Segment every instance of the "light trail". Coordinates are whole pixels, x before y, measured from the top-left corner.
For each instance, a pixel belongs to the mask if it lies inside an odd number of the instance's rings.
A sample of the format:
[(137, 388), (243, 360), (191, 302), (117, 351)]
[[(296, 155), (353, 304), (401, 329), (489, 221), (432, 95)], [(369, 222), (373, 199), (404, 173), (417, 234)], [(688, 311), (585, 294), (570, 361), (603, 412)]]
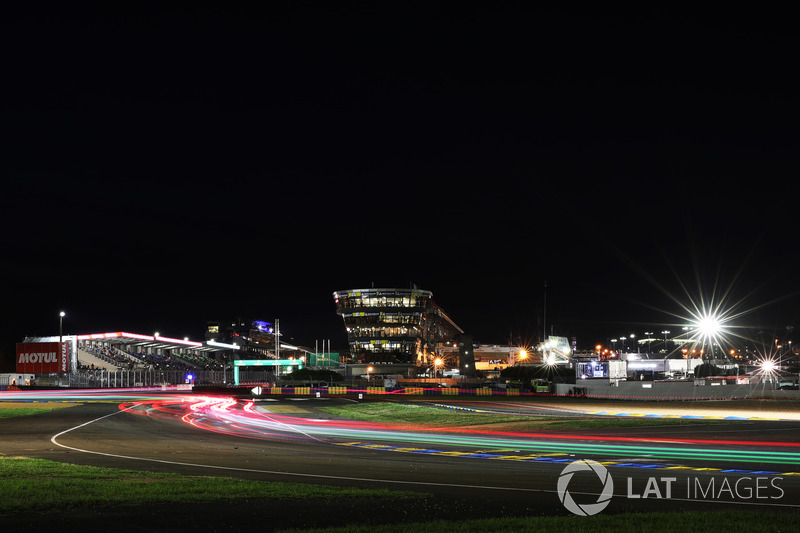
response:
[(527, 452), (581, 454), (605, 457), (629, 457), (780, 464), (800, 464), (800, 442), (785, 442), (602, 436), (573, 434), (476, 431), (464, 432), (457, 428), (419, 428), (411, 430), (390, 425), (355, 421), (324, 420), (260, 412), (253, 402), (240, 403), (232, 398), (191, 395), (166, 394), (160, 389), (109, 389), (76, 391), (35, 391), (0, 395), (0, 400), (21, 401), (121, 401), (119, 408), (138, 415), (175, 419), (202, 430), (254, 439), (335, 444), (350, 441), (401, 443), (418, 446), (460, 447), (510, 449)]
[(387, 425), (365, 422), (324, 420), (265, 413), (259, 412), (251, 401), (243, 405), (226, 398), (189, 397), (165, 402), (143, 403), (137, 405), (147, 409), (131, 409), (132, 405), (124, 404), (119, 407), (140, 414), (158, 414), (178, 417), (183, 422), (204, 430), (250, 438), (273, 440), (312, 440), (334, 444), (344, 441), (359, 441), (403, 443), (417, 446), (464, 447), (510, 449), (531, 452), (582, 454), (610, 457), (642, 457), (647, 458), (782, 464), (800, 464), (800, 450), (777, 451), (763, 447), (800, 448), (800, 443), (695, 439), (657, 439), (653, 438), (594, 436), (566, 434), (478, 431), (465, 432), (448, 428), (431, 428), (412, 431)]
[(140, 388), (79, 389), (16, 391), (0, 391), (0, 401), (14, 401), (35, 402), (58, 401), (62, 402), (75, 401), (81, 402), (92, 401), (122, 401), (135, 399), (146, 400), (163, 400), (165, 393), (179, 391), (178, 387), (172, 386), (167, 388), (160, 387)]

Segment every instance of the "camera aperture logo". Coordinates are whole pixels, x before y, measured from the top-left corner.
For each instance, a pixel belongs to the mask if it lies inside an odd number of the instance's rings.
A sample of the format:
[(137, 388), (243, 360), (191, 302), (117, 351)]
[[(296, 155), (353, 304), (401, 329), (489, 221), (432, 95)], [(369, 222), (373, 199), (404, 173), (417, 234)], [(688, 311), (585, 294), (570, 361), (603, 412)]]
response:
[[(561, 501), (565, 508), (576, 515), (587, 516), (594, 515), (604, 510), (609, 503), (613, 494), (614, 486), (613, 481), (606, 468), (600, 463), (590, 460), (577, 460), (567, 465), (560, 475), (557, 486), (557, 492)], [(576, 472), (593, 471), (604, 485), (596, 503), (578, 504), (573, 498), (568, 489), (568, 485)]]

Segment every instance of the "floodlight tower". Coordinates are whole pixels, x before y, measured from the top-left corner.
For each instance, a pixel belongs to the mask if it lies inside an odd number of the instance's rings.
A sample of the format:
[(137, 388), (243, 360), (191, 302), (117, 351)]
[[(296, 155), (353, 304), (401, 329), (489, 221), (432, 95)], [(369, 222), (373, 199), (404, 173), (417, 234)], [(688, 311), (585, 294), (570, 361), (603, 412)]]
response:
[(275, 340), (275, 349), (276, 359), (280, 359), (280, 330), (279, 319), (275, 319), (275, 334), (274, 332)]

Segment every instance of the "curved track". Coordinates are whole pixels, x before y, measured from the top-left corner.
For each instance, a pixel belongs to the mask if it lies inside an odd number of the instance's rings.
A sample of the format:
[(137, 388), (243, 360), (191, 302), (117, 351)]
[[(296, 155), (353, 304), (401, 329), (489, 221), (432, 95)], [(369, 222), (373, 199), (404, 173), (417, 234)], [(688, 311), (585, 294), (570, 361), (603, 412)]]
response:
[[(336, 420), (316, 409), (314, 399), (302, 402), (287, 400), (256, 403), (220, 398), (154, 395), (119, 403), (88, 403), (39, 416), (1, 421), (0, 452), (8, 456), (18, 455), (85, 464), (267, 480), (383, 488), (431, 493), (471, 509), (459, 515), (566, 514), (558, 493), (558, 480), (567, 463), (587, 459), (603, 462), (614, 482), (613, 496), (606, 512), (724, 507), (797, 512), (800, 508), (800, 446), (796, 438), (800, 423), (792, 421), (758, 421), (689, 426), (550, 433), (470, 433), (400, 429), (392, 426)], [(575, 475), (568, 486), (575, 499), (596, 500), (603, 487), (596, 477)], [(532, 412), (538, 406), (524, 403), (518, 406), (480, 403), (481, 410)], [(562, 413), (556, 406), (537, 408)]]

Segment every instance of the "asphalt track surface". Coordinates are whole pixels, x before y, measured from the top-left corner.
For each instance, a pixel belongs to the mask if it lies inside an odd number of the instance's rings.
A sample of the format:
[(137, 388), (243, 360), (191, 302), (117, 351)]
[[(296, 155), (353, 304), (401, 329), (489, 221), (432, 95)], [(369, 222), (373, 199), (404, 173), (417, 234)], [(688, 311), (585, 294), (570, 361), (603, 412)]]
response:
[[(478, 446), (475, 441), (416, 445), (401, 437), (394, 441), (391, 433), (376, 440), (344, 438), (298, 438), (297, 431), (273, 432), (263, 438), (232, 435), (187, 424), (176, 417), (121, 410), (118, 403), (86, 403), (30, 417), (0, 420), (0, 453), (8, 457), (23, 456), (79, 464), (200, 475), (424, 492), (436, 496), (421, 503), (407, 503), (397, 506), (367, 502), (237, 502), (198, 514), (196, 508), (154, 507), (130, 517), (102, 515), (99, 520), (125, 519), (117, 531), (200, 530), (243, 530), (254, 524), (264, 529), (498, 516), (568, 515), (558, 489), (566, 464), (584, 459), (602, 462), (613, 481), (613, 494), (601, 512), (749, 509), (796, 513), (800, 512), (800, 462), (779, 464), (770, 460), (705, 461), (702, 449), (745, 449), (768, 453), (800, 453), (800, 419), (795, 403), (763, 404), (728, 403), (616, 404), (575, 400), (539, 404), (535, 402), (437, 401), (427, 404), (447, 409), (511, 412), (521, 415), (587, 416), (591, 413), (613, 413), (593, 416), (641, 416), (686, 413), (689, 409), (704, 416), (750, 418), (754, 420), (719, 421), (712, 425), (691, 425), (572, 432), (572, 441), (615, 445), (643, 437), (660, 443), (689, 440), (700, 453), (689, 458), (660, 458), (614, 450), (601, 453), (545, 453), (499, 447), (485, 436), (487, 446)], [(283, 400), (256, 403), (255, 411), (267, 417), (277, 416), (318, 421), (333, 418), (316, 408), (338, 400)], [(569, 476), (567, 496), (585, 510), (603, 498), (605, 486), (594, 472), (582, 471)], [(37, 525), (37, 517), (5, 517), (4, 522)], [(39, 525), (49, 524), (53, 517), (44, 517)]]

